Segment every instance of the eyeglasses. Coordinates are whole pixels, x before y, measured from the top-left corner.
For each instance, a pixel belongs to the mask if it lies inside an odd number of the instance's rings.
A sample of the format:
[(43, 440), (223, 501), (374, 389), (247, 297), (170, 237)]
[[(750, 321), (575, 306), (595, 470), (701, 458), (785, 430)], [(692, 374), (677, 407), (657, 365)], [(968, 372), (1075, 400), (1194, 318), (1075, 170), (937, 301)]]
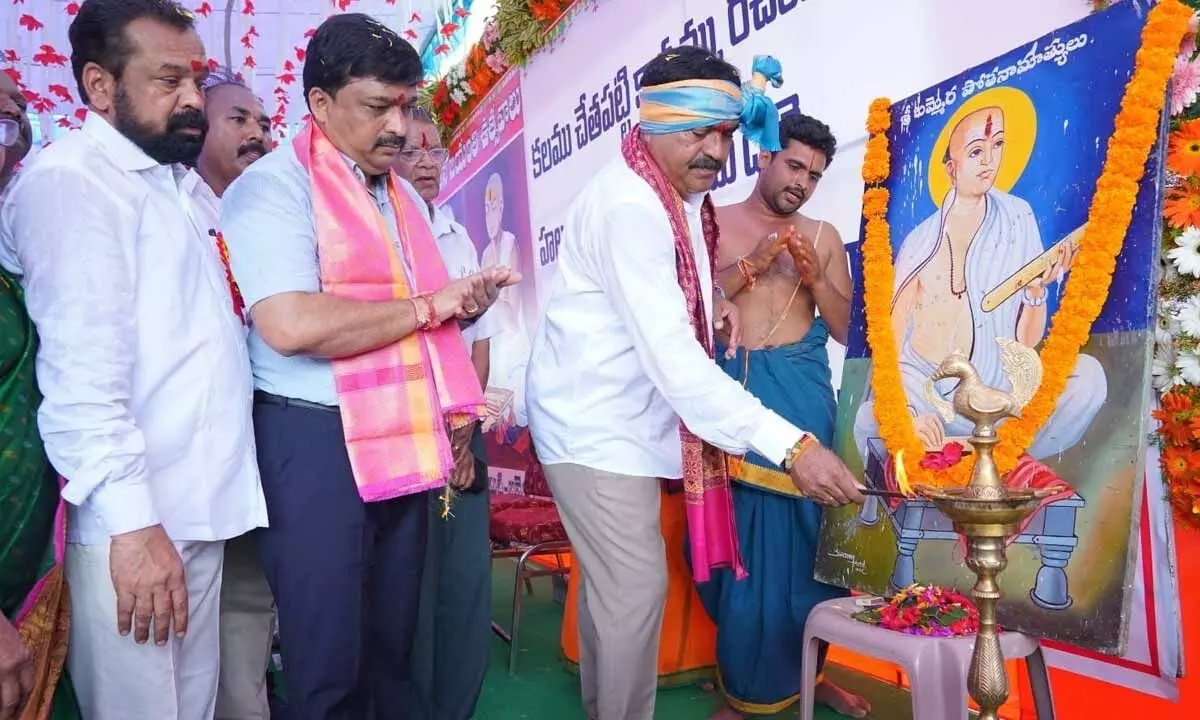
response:
[(415, 164), (421, 160), (423, 156), (427, 156), (436, 164), (443, 164), (448, 157), (449, 153), (445, 148), (431, 148), (425, 149), (415, 148), (412, 148), (401, 151), (400, 156), (401, 160), (409, 164)]
[(10, 147), (16, 144), (20, 136), (20, 126), (17, 121), (9, 119), (0, 119), (0, 146), (6, 147)]

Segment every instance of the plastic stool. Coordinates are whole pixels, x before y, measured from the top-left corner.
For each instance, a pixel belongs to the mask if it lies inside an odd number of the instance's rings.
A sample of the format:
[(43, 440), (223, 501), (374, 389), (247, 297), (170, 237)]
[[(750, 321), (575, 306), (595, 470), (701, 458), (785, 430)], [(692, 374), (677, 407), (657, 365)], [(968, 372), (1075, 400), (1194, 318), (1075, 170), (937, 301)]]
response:
[[(930, 637), (905, 634), (854, 620), (851, 615), (859, 609), (854, 598), (841, 598), (818, 604), (810, 614), (805, 627), (803, 666), (804, 675), (801, 693), (801, 720), (813, 720), (813, 700), (819, 644), (822, 640), (857, 653), (897, 664), (907, 672), (911, 687), (914, 720), (968, 720), (968, 698), (966, 679), (975, 637)], [(1026, 659), (1038, 720), (1054, 720), (1054, 708), (1048, 674), (1040, 645), (1037, 640), (1015, 632), (1002, 632), (1000, 638), (1005, 660)]]

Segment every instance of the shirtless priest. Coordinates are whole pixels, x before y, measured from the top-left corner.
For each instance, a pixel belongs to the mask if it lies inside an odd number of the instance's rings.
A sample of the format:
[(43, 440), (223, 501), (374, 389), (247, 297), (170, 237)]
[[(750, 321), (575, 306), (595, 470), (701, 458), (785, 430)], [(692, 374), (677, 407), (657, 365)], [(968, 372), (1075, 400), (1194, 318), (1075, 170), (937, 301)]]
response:
[[(848, 332), (851, 285), (847, 260), (838, 231), (827, 223), (798, 213), (815, 190), (835, 152), (836, 142), (826, 124), (796, 112), (783, 117), (780, 126), (781, 152), (761, 154), (756, 188), (745, 201), (716, 211), (720, 231), (719, 280), (726, 296), (739, 308), (744, 344), (731, 357), (720, 347), (716, 354), (725, 371), (771, 409), (827, 446), (833, 441), (836, 405), (826, 347), (829, 336), (844, 344)], [(720, 677), (727, 704), (713, 718), (734, 718), (778, 713), (799, 699), (804, 624), (813, 606), (846, 592), (814, 580), (814, 559), (822, 510), (817, 503), (800, 495), (796, 484), (771, 461), (754, 452), (730, 467), (736, 524), (750, 578), (738, 581), (727, 571), (715, 572), (713, 581), (697, 588), (716, 629)], [(864, 717), (871, 708), (864, 699), (849, 694), (827, 681), (818, 683), (814, 700), (850, 717)]]

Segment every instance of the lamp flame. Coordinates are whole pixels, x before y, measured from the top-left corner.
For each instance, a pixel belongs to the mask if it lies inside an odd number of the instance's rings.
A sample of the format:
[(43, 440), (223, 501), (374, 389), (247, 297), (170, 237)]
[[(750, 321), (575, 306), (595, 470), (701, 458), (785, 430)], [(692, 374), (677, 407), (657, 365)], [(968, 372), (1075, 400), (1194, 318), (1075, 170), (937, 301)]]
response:
[(903, 460), (904, 450), (902, 449), (895, 454), (894, 461), (894, 474), (898, 490), (902, 494), (907, 497), (915, 497), (916, 495), (908, 481), (907, 473), (904, 466)]

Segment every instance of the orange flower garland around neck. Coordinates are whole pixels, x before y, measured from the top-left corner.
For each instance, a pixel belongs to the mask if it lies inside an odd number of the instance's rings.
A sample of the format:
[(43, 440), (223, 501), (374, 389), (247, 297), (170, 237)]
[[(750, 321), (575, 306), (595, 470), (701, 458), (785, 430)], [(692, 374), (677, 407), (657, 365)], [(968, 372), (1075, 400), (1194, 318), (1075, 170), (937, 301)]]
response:
[[(1166, 89), (1182, 39), (1187, 32), (1193, 11), (1177, 0), (1163, 0), (1150, 11), (1135, 59), (1133, 74), (1126, 87), (1087, 219), (1087, 227), (1049, 334), (1039, 352), (1043, 366), (1043, 382), (1018, 419), (1009, 420), (998, 428), (1000, 441), (993, 452), (1001, 474), (1009, 473), (1052, 413), (1108, 295), (1116, 259), (1122, 248), (1149, 152), (1157, 138)], [(971, 457), (947, 469), (921, 468), (917, 462), (927, 451), (914, 429), (901, 379), (898, 348), (890, 317), (894, 272), (887, 214), (889, 194), (883, 185), (891, 174), (887, 132), (891, 124), (891, 101), (877, 98), (871, 105), (867, 128), (870, 134), (862, 174), (868, 186), (863, 201), (865, 224), (863, 251), (864, 296), (868, 342), (872, 352), (874, 409), (881, 436), (890, 454), (911, 459), (907, 470), (916, 484), (942, 487), (967, 485), (975, 463)]]

